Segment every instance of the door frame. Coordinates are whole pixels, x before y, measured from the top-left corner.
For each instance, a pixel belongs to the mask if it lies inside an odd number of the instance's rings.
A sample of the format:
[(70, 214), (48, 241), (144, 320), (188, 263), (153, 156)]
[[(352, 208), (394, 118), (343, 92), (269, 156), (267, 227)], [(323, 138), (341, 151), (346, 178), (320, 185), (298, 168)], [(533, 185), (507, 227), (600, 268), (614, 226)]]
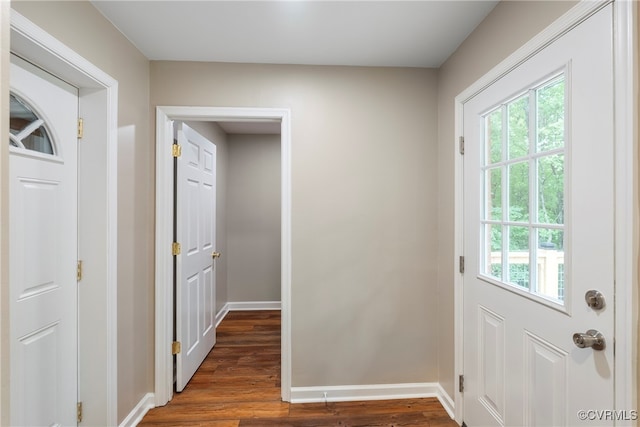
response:
[(173, 242), (173, 208), (174, 204), (173, 187), (173, 159), (171, 149), (173, 138), (173, 121), (279, 121), (281, 125), (281, 376), (281, 396), (283, 401), (290, 401), (291, 391), (291, 273), (292, 269), (291, 252), (291, 124), (289, 109), (275, 108), (200, 107), (186, 106), (157, 106), (156, 111), (156, 200), (155, 285), (155, 406), (162, 406), (172, 399), (173, 393), (173, 357), (170, 350), (173, 339), (173, 264), (170, 248)]
[[(14, 10), (10, 10), (10, 51), (37, 65), (73, 85), (79, 88), (79, 115), (84, 118), (84, 142), (78, 153), (78, 180), (87, 184), (78, 188), (78, 240), (80, 255), (85, 264), (93, 266), (85, 275), (85, 287), (81, 289), (83, 302), (78, 304), (78, 326), (79, 353), (86, 360), (91, 359), (91, 363), (84, 364), (79, 359), (79, 391), (83, 385), (83, 378), (88, 379), (84, 385), (93, 399), (87, 402), (84, 421), (95, 424), (117, 425), (118, 392), (117, 387), (117, 182), (118, 82), (74, 51)], [(9, 335), (8, 320), (8, 287), (2, 286), (3, 315), (1, 332), (3, 345)], [(4, 377), (9, 370), (7, 346), (3, 346), (1, 374), (3, 386), (9, 382)], [(1, 405), (2, 420), (9, 419), (8, 395), (3, 390)], [(6, 219), (5, 210), (8, 205), (8, 191), (2, 191), (0, 202), (3, 208), (2, 217)], [(3, 247), (1, 270), (4, 276), (10, 267)], [(3, 147), (0, 151), (3, 166), (8, 156), (8, 147)], [(4, 187), (8, 181), (8, 169), (3, 169), (1, 179)]]
[[(637, 37), (636, 4), (632, 1), (614, 1), (614, 106), (616, 113), (614, 118), (615, 182), (615, 269), (616, 293), (614, 298), (615, 310), (615, 339), (616, 353), (614, 379), (615, 407), (606, 409), (628, 410), (637, 406), (637, 378), (638, 368), (634, 362), (638, 353), (638, 265), (638, 247), (637, 243), (639, 211), (637, 206), (638, 190), (637, 158), (638, 154), (636, 114), (639, 106), (635, 97), (637, 65), (636, 61)], [(464, 254), (463, 156), (459, 152), (459, 136), (463, 135), (463, 113), (464, 103), (612, 1), (610, 0), (597, 1), (582, 1), (474, 83), (455, 98), (455, 141), (451, 148), (455, 150), (454, 219), (454, 305), (454, 382), (455, 420), (459, 423), (463, 422), (463, 397), (458, 386), (458, 376), (463, 374), (463, 311), (464, 275), (459, 272), (459, 257)]]

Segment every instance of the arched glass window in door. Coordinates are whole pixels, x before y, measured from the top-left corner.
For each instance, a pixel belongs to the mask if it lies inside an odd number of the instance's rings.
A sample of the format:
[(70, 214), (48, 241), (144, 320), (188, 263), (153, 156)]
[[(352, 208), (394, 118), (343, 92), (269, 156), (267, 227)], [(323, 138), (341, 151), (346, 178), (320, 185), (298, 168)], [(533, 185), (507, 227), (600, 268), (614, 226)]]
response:
[(46, 128), (45, 123), (23, 99), (12, 93), (10, 96), (10, 133), (9, 137), (11, 146), (53, 155), (54, 149), (50, 135)]

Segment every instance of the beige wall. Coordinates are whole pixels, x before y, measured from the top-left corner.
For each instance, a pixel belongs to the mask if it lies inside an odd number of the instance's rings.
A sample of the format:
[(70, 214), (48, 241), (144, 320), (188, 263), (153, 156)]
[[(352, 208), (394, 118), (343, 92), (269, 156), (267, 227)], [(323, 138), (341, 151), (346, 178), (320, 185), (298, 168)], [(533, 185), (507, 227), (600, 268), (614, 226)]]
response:
[(229, 301), (237, 302), (258, 301), (280, 301), (281, 277), (280, 271), (281, 267), (281, 184), (280, 135), (249, 135), (231, 134), (229, 138), (228, 220), (228, 249), (227, 253), (228, 271)]
[[(227, 227), (228, 220), (227, 212), (228, 200), (229, 154), (228, 136), (216, 122), (187, 122), (187, 125), (216, 145), (216, 246), (215, 250), (225, 255), (228, 251), (228, 242)], [(228, 293), (228, 257), (224, 256), (216, 260), (215, 271), (216, 269), (216, 314), (220, 311), (229, 300)]]
[(456, 51), (439, 69), (438, 94), (438, 166), (438, 237), (437, 241), (438, 251), (438, 318), (440, 322), (438, 341), (439, 355), (439, 381), (448, 393), (453, 397), (455, 373), (454, 368), (454, 290), (453, 286), (454, 274), (454, 259), (458, 254), (454, 254), (454, 157), (457, 152), (457, 135), (454, 135), (454, 101), (455, 97), (573, 6), (576, 3), (569, 1), (505, 1), (500, 3), (461, 45)]
[(88, 2), (46, 1), (13, 1), (10, 6), (114, 78), (119, 81), (118, 128), (118, 287), (118, 419), (122, 420), (146, 393), (153, 390), (154, 313), (153, 284), (154, 259), (153, 254), (154, 204), (154, 158), (149, 129), (152, 124), (149, 107), (149, 61)]
[(292, 120), (292, 344), (292, 386), (418, 382), (437, 380), (437, 308), (433, 296), (436, 291), (437, 251), (436, 160), (436, 71), (423, 69), (281, 66), (180, 62), (151, 62), (151, 105), (188, 105), (238, 107), (281, 107), (290, 109)]

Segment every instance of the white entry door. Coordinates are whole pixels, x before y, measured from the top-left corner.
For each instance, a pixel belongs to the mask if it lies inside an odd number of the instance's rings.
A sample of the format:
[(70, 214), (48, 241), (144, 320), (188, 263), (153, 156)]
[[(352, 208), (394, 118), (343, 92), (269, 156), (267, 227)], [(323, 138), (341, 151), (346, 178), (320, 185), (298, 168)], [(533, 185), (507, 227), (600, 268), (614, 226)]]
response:
[(215, 259), (220, 255), (215, 251), (216, 149), (214, 144), (183, 123), (177, 123), (176, 127), (178, 144), (181, 148), (181, 154), (177, 159), (176, 230), (176, 240), (181, 246), (180, 253), (176, 258), (176, 340), (181, 343), (181, 350), (176, 356), (176, 391), (181, 392), (215, 344)]
[[(608, 5), (464, 104), (464, 230), (465, 266), (463, 291), (464, 341), (464, 422), (469, 426), (551, 426), (612, 424), (612, 416), (595, 410), (614, 410), (614, 198), (612, 5)], [(590, 289), (604, 295), (604, 306), (598, 306), (598, 298), (585, 296)]]
[(78, 95), (77, 89), (12, 55), (10, 73), (10, 155), (9, 164), (10, 186), (9, 190), (10, 252), (10, 424), (18, 426), (43, 426), (76, 425), (77, 379), (77, 139)]

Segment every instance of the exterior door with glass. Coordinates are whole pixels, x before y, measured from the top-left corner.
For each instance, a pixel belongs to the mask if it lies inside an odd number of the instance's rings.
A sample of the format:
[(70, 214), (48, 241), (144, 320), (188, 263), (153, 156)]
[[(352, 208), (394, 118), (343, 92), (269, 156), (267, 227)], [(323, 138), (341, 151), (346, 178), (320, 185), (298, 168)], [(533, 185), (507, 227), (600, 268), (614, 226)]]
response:
[[(574, 425), (586, 422), (580, 410), (613, 409), (614, 331), (614, 198), (612, 5), (608, 5), (529, 59), (464, 104), (464, 235), (465, 267), (463, 291), (464, 343), (464, 422), (469, 426)], [(598, 306), (598, 298), (585, 297), (591, 289), (603, 295), (605, 303)], [(594, 419), (599, 426), (608, 421)]]
[(77, 268), (78, 251), (77, 198), (77, 142), (78, 90), (12, 54), (10, 73), (10, 107), (9, 164), (10, 186), (9, 190), (10, 252), (10, 424), (15, 426), (58, 425), (75, 425), (77, 421)]

